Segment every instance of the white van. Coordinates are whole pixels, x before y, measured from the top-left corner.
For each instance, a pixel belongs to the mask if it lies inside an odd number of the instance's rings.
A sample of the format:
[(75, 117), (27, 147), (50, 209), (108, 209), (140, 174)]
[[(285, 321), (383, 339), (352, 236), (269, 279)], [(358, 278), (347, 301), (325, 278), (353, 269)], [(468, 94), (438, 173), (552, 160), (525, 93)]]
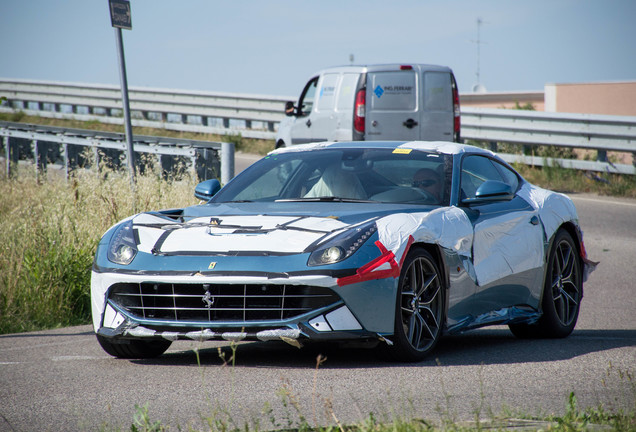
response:
[(359, 140), (427, 140), (460, 141), (459, 95), (452, 69), (442, 66), (415, 64), (392, 64), (390, 65), (346, 66), (326, 69), (313, 76), (305, 86), (296, 105), (292, 102), (287, 102), (285, 108), (286, 118), (280, 123), (276, 140), (276, 147), (309, 142)]

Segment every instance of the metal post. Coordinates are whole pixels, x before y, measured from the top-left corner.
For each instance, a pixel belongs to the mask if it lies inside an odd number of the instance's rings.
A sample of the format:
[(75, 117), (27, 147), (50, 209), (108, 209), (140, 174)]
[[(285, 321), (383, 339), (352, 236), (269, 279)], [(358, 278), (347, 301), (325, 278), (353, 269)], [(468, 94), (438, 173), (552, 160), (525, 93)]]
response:
[(6, 164), (6, 174), (7, 178), (11, 178), (11, 153), (10, 148), (9, 137), (8, 136), (4, 136), (3, 138), (5, 150)]
[(126, 75), (125, 60), (121, 28), (115, 28), (115, 33), (117, 44), (120, 69), (120, 78), (122, 90), (122, 99), (124, 115), (125, 131), (127, 146), (127, 156), (129, 167), (131, 186), (134, 193), (134, 185), (136, 174), (136, 169), (133, 145), (132, 129), (130, 115), (127, 80)]
[(235, 147), (234, 143), (221, 142), (221, 181), (223, 185), (227, 184), (234, 176), (234, 159)]

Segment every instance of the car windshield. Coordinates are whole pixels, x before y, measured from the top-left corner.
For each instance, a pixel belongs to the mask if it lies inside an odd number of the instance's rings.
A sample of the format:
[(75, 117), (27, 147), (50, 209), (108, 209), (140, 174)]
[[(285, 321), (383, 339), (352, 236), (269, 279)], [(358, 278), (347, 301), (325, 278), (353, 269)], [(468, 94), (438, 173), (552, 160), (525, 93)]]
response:
[(431, 205), (448, 205), (450, 192), (451, 157), (443, 154), (425, 152), (409, 149), (329, 148), (303, 151), (293, 151), (270, 154), (242, 173), (215, 195), (213, 202), (257, 201), (262, 202), (301, 201), (337, 201), (356, 202), (409, 203)]

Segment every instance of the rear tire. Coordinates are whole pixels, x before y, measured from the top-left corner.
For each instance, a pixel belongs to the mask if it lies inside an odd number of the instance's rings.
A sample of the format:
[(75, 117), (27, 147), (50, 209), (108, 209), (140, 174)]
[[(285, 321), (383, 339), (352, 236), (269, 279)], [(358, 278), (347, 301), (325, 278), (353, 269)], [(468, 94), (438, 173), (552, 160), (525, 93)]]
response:
[(570, 234), (562, 228), (556, 234), (548, 257), (546, 277), (544, 284), (542, 303), (542, 315), (536, 324), (510, 324), (509, 328), (515, 336), (522, 338), (563, 338), (571, 334), (577, 322), (580, 309), (580, 304), (582, 297), (582, 269), (577, 248)]
[(171, 341), (165, 340), (130, 340), (129, 343), (113, 343), (103, 336), (96, 335), (98, 341), (105, 352), (114, 357), (128, 359), (141, 359), (154, 358), (163, 354), (171, 345)]
[(407, 256), (402, 269), (399, 281), (396, 302), (394, 338), (394, 345), (387, 349), (392, 360), (414, 362), (423, 360), (435, 347), (442, 333), (444, 316), (445, 293), (443, 281), (438, 267), (434, 259), (425, 249), (415, 248)]

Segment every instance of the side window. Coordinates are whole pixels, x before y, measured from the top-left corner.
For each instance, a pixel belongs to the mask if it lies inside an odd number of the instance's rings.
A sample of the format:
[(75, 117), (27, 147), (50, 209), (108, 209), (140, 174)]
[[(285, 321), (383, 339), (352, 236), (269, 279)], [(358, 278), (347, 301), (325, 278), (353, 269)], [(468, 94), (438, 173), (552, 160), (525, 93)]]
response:
[(477, 190), (482, 183), (489, 180), (505, 181), (499, 171), (494, 164), (489, 158), (482, 156), (471, 155), (464, 158), (462, 163), (461, 180), (461, 194), (460, 199), (470, 198), (474, 197)]
[(319, 93), (317, 104), (317, 110), (320, 111), (324, 110), (327, 111), (333, 111), (335, 103), (335, 97), (339, 79), (340, 78), (339, 74), (325, 74), (322, 81)]
[(309, 115), (313, 107), (317, 84), (319, 77), (316, 77), (307, 83), (299, 100), (298, 113), (300, 116), (304, 116)]
[(504, 179), (503, 181), (511, 186), (511, 191), (516, 191), (519, 185), (519, 180), (516, 174), (507, 167), (495, 161), (494, 164), (498, 169), (502, 175)]

